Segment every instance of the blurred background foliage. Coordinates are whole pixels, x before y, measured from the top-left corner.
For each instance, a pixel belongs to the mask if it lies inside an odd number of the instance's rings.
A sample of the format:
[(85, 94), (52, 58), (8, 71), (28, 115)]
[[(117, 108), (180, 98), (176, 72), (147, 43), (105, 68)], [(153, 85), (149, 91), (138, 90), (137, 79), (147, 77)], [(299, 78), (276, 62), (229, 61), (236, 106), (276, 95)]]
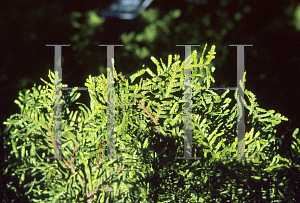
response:
[[(127, 78), (133, 73), (145, 66), (153, 70), (155, 66), (150, 59), (151, 55), (166, 62), (168, 54), (179, 54), (184, 61), (184, 48), (175, 46), (181, 44), (202, 44), (192, 49), (202, 52), (205, 42), (209, 46), (216, 45), (217, 57), (213, 64), (216, 68), (214, 75), (216, 82), (213, 87), (236, 87), (236, 47), (229, 47), (230, 44), (253, 44), (253, 47), (245, 47), (245, 66), (247, 73), (246, 88), (256, 93), (257, 101), (263, 108), (272, 109), (286, 116), (291, 120), (282, 124), (278, 131), (279, 136), (285, 133), (286, 137), (291, 137), (292, 131), (300, 123), (299, 112), (300, 112), (297, 89), (299, 85), (300, 39), (300, 8), (298, 0), (273, 1), (243, 0), (232, 1), (226, 0), (210, 0), (205, 4), (195, 4), (179, 0), (168, 0), (160, 1), (156, 0), (134, 20), (124, 20), (100, 17), (98, 12), (111, 3), (110, 0), (65, 1), (33, 0), (15, 1), (3, 0), (0, 4), (1, 12), (0, 24), (1, 66), (0, 70), (1, 98), (2, 109), (0, 109), (1, 123), (10, 115), (18, 111), (17, 105), (13, 101), (17, 98), (19, 90), (32, 87), (34, 83), (42, 85), (40, 78), (45, 78), (49, 69), (54, 70), (54, 48), (44, 46), (48, 44), (70, 44), (71, 46), (62, 48), (63, 64), (63, 82), (69, 85), (82, 87), (88, 75), (96, 76), (102, 73), (106, 74), (106, 47), (99, 47), (98, 44), (120, 44), (124, 46), (115, 48), (115, 66), (118, 72), (122, 71)], [(82, 95), (79, 101), (89, 105), (88, 91), (81, 91)], [(1, 155), (1, 164), (6, 152)], [(1, 133), (5, 127), (1, 125)]]

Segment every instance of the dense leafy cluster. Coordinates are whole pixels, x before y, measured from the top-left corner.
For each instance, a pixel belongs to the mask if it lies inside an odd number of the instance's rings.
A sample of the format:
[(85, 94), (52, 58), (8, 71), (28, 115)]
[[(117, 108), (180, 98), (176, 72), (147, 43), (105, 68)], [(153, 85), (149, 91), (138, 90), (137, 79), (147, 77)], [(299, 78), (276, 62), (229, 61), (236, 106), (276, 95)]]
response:
[[(70, 106), (81, 96), (75, 88), (63, 95), (62, 132), (62, 154), (65, 159), (49, 159), (55, 155), (56, 141), (54, 137), (54, 99), (55, 87), (54, 83), (55, 73), (49, 72), (50, 83), (43, 80), (46, 85), (23, 91), (16, 102), (20, 108), (20, 113), (12, 115), (5, 123), (7, 125), (6, 132), (10, 134), (9, 140), (5, 140), (6, 149), (12, 149), (6, 158), (10, 165), (5, 172), (19, 178), (19, 183), (30, 201), (35, 202), (108, 202), (255, 202), (278, 202), (284, 200), (294, 200), (298, 197), (295, 191), (288, 191), (287, 180), (279, 177), (280, 171), (299, 170), (299, 162), (300, 144), (297, 129), (294, 133), (293, 158), (282, 157), (278, 153), (281, 139), (276, 139), (274, 127), (287, 118), (272, 110), (268, 111), (259, 107), (252, 92), (245, 90), (246, 127), (245, 144), (245, 155), (253, 159), (240, 160), (230, 159), (236, 156), (237, 139), (236, 135), (237, 97), (236, 93), (230, 96), (230, 90), (220, 90), (200, 89), (195, 87), (209, 87), (214, 80), (211, 74), (215, 68), (209, 65), (215, 56), (215, 47), (213, 46), (204, 59), (205, 48), (199, 60), (196, 50), (182, 63), (179, 55), (169, 56), (167, 65), (151, 57), (157, 68), (156, 74), (148, 68), (139, 71), (128, 79), (114, 71), (115, 87), (115, 142), (116, 156), (123, 159), (108, 159), (105, 155), (105, 144), (107, 132), (107, 78), (103, 75), (96, 77), (89, 77), (85, 85), (89, 88), (90, 106), (80, 103), (77, 110), (71, 110)], [(202, 159), (179, 160), (174, 157), (183, 157), (184, 135), (184, 72), (188, 62), (192, 71), (192, 93), (193, 155)], [(7, 187), (18, 192), (11, 182)]]

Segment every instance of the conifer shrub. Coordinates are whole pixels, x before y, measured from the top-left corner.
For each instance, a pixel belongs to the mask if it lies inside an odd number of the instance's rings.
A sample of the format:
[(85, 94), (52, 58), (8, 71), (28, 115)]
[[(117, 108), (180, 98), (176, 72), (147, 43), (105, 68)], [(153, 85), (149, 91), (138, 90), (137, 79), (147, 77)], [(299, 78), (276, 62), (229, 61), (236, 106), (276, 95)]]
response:
[[(283, 157), (278, 152), (282, 138), (276, 137), (275, 126), (289, 119), (271, 110), (265, 110), (259, 106), (253, 93), (245, 88), (245, 157), (250, 159), (231, 159), (237, 155), (236, 121), (238, 106), (236, 93), (229, 90), (192, 89), (193, 156), (202, 159), (174, 159), (183, 156), (184, 136), (184, 78), (185, 64), (190, 62), (192, 71), (192, 87), (210, 87), (214, 80), (211, 73), (216, 69), (209, 64), (215, 57), (215, 46), (213, 46), (204, 59), (206, 45), (200, 59), (195, 51), (182, 63), (178, 55), (168, 57), (167, 64), (158, 61), (152, 57), (151, 59), (157, 67), (157, 73), (152, 72), (149, 68), (140, 70), (128, 79), (114, 71), (115, 87), (115, 155), (123, 159), (110, 159), (106, 157), (107, 121), (107, 78), (103, 75), (87, 78), (85, 85), (89, 88), (90, 106), (79, 102), (75, 110), (70, 107), (81, 96), (76, 88), (71, 91), (64, 91), (62, 103), (62, 156), (54, 159), (57, 142), (54, 138), (54, 114), (55, 74), (49, 70), (50, 83), (44, 80), (45, 85), (31, 88), (19, 93), (19, 97), (15, 102), (20, 108), (20, 112), (10, 116), (5, 123), (6, 127), (5, 133), (10, 136), (3, 141), (7, 152), (5, 176), (11, 176), (11, 181), (7, 182), (6, 187), (31, 202), (283, 202), (299, 200), (297, 190), (300, 184), (289, 175), (299, 175), (300, 140), (297, 128), (293, 135), (294, 140), (291, 146), (291, 157)], [(64, 83), (61, 87), (68, 87)]]

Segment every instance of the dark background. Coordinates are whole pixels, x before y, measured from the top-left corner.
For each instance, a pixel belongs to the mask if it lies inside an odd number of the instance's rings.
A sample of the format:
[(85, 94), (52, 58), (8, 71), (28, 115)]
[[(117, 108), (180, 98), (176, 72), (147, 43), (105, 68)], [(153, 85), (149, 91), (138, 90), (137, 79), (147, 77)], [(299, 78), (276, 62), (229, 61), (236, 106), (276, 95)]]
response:
[[(295, 0), (277, 1), (266, 0), (262, 1), (254, 0), (245, 1), (208, 0), (206, 4), (195, 4), (180, 0), (174, 0), (154, 1), (143, 13), (133, 20), (126, 20), (97, 17), (98, 12), (110, 4), (110, 0), (74, 2), (70, 0), (64, 1), (31, 0), (17, 1), (3, 0), (0, 5), (1, 10), (0, 24), (1, 28), (0, 35), (0, 66), (1, 104), (0, 113), (1, 131), (1, 150), (3, 141), (2, 137), (7, 135), (2, 133), (5, 127), (2, 123), (11, 115), (20, 111), (14, 100), (18, 98), (18, 92), (25, 88), (31, 88), (33, 84), (44, 85), (40, 78), (47, 79), (49, 69), (54, 71), (54, 47), (46, 47), (45, 44), (71, 44), (71, 47), (62, 47), (63, 65), (63, 83), (73, 86), (83, 87), (86, 79), (89, 75), (96, 76), (100, 74), (106, 74), (106, 47), (98, 47), (99, 44), (123, 44), (123, 47), (115, 47), (115, 65), (117, 72), (122, 71), (127, 77), (142, 68), (143, 63), (154, 71), (156, 67), (149, 58), (153, 56), (166, 62), (168, 54), (180, 54), (182, 61), (184, 56), (184, 47), (177, 47), (176, 44), (201, 44), (201, 46), (192, 48), (201, 53), (206, 42), (209, 50), (212, 45), (216, 45), (216, 57), (213, 61), (216, 68), (214, 87), (236, 87), (236, 47), (229, 47), (230, 44), (253, 44), (253, 47), (245, 47), (246, 88), (256, 94), (257, 100), (261, 107), (268, 110), (273, 109), (291, 120), (278, 126), (278, 135), (286, 134), (287, 138), (291, 137), (293, 128), (299, 127), (299, 95), (300, 57), (300, 27), (294, 13), (300, 2)], [(81, 91), (82, 95), (79, 101), (89, 104), (87, 91)], [(172, 17), (174, 10), (182, 12), (178, 18)], [(1, 164), (4, 158), (3, 152), (1, 158)]]

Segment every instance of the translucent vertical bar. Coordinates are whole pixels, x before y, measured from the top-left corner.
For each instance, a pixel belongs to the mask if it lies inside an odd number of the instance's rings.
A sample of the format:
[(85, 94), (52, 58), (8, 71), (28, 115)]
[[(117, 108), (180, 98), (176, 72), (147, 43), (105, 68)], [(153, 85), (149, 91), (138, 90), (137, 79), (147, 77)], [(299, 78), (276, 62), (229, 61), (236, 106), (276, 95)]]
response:
[(61, 61), (62, 57), (62, 46), (71, 46), (69, 45), (45, 45), (48, 46), (55, 46), (54, 60), (54, 67), (55, 79), (54, 86), (55, 84), (54, 105), (54, 141), (55, 157), (60, 159), (64, 158), (62, 156), (62, 103), (62, 65)]
[(191, 46), (201, 46), (199, 45), (175, 45), (178, 46), (185, 46), (185, 71), (184, 92), (184, 157), (175, 157), (175, 159), (202, 159), (199, 157), (192, 157), (192, 107), (191, 80), (191, 57), (190, 59), (191, 53)]
[(111, 158), (115, 157), (115, 148), (114, 144), (115, 140), (114, 136), (115, 132), (114, 133), (115, 123), (115, 118), (114, 120), (115, 114), (115, 102), (114, 81), (114, 72), (112, 64), (112, 61), (114, 57), (114, 47), (108, 45), (107, 50), (107, 100), (108, 98), (107, 105), (107, 153), (109, 158)]
[[(114, 80), (114, 70), (112, 62), (113, 62), (114, 58), (114, 46), (124, 46), (122, 45), (98, 45), (101, 46), (107, 46), (107, 155), (109, 159), (118, 159), (115, 155), (115, 139), (114, 134), (115, 136), (115, 101)], [(122, 157), (119, 158), (122, 159)]]
[(238, 139), (237, 148), (237, 157), (232, 157), (229, 159), (252, 159), (253, 157), (246, 158), (245, 155), (245, 119), (244, 112), (245, 114), (244, 107), (244, 87), (245, 89), (244, 78), (245, 64), (244, 47), (247, 46), (254, 46), (252, 45), (228, 45), (231, 46), (237, 46), (237, 141)]

